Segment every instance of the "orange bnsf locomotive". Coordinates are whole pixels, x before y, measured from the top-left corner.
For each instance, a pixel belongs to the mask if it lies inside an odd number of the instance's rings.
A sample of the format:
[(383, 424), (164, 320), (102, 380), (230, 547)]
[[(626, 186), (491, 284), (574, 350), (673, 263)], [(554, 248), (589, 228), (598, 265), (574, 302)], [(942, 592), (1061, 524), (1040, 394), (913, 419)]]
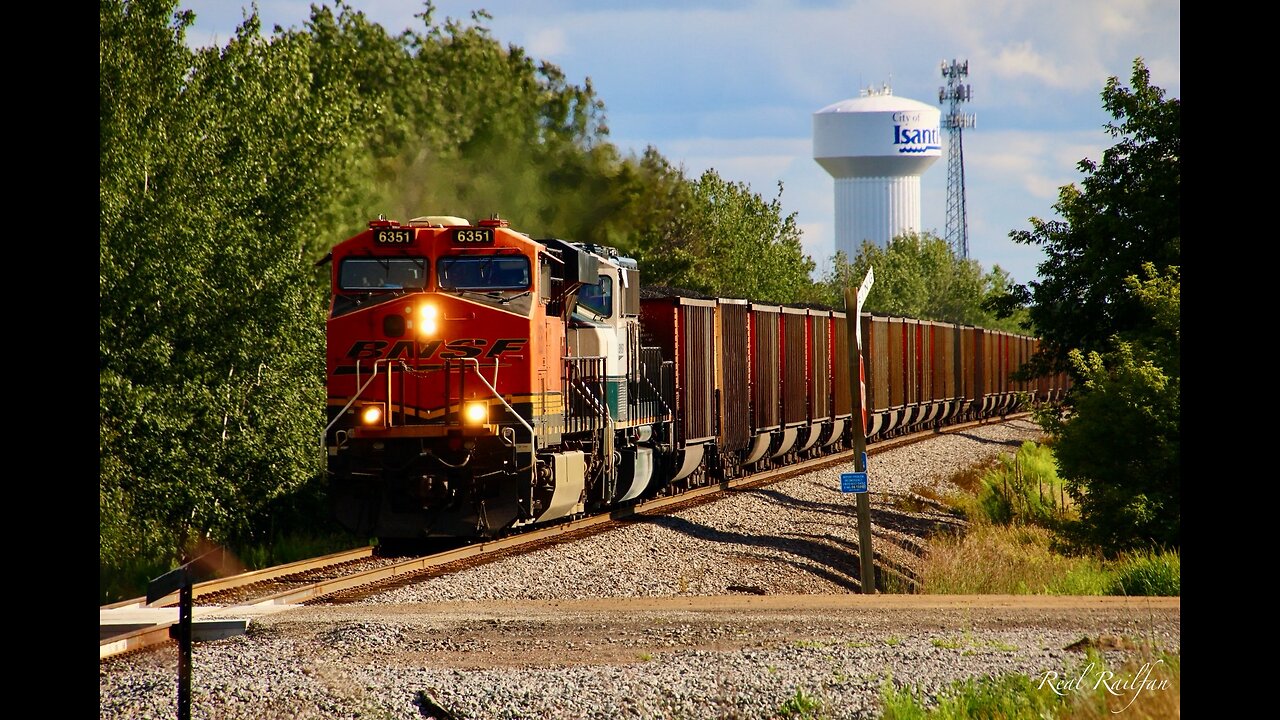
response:
[(638, 498), (655, 476), (654, 444), (670, 440), (671, 410), (659, 399), (662, 363), (643, 366), (639, 338), (639, 280), (635, 263), (603, 248), (589, 248), (557, 240), (535, 240), (497, 219), (471, 224), (459, 217), (420, 217), (404, 225), (381, 219), (331, 251), (333, 295), (327, 333), (329, 423), (325, 435), (337, 519), (354, 532), (383, 538), (490, 537), (519, 526), (552, 521)]
[[(496, 219), (472, 223), (453, 216), (430, 216), (402, 223), (381, 219), (331, 250), (332, 303), (327, 326), (328, 423), (324, 434), (335, 515), (348, 530), (385, 541), (436, 538), (489, 538), (517, 529), (597, 512), (660, 493), (671, 493), (850, 447), (853, 427), (847, 315), (831, 308), (781, 306), (641, 286), (637, 263), (611, 248), (529, 236)], [(1023, 384), (1008, 377), (1036, 349), (1036, 339), (968, 326), (864, 314), (859, 318), (865, 374), (868, 440), (1015, 411), (1031, 399), (1055, 399), (1065, 390), (1065, 376)]]

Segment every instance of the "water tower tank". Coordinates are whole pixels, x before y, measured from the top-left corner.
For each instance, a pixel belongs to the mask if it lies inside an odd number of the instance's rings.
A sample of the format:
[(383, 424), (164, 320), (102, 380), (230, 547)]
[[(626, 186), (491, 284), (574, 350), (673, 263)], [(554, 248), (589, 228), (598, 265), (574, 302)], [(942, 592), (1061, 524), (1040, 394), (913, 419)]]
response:
[(893, 237), (908, 231), (921, 232), (920, 175), (941, 156), (939, 109), (921, 102), (893, 95), (887, 86), (877, 91), (864, 91), (863, 96), (829, 105), (813, 114), (813, 158), (835, 179), (835, 250), (844, 252), (851, 262), (865, 239), (883, 247)]

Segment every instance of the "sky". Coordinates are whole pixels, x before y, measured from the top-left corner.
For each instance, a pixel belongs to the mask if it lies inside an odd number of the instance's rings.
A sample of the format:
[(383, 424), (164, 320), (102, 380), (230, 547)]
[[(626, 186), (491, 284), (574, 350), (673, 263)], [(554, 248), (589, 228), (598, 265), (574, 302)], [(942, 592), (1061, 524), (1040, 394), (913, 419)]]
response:
[[(533, 58), (556, 64), (575, 85), (589, 78), (604, 107), (609, 140), (623, 152), (640, 154), (650, 144), (693, 179), (711, 167), (728, 182), (743, 182), (767, 201), (779, 196), (784, 216), (794, 213), (806, 252), (815, 260), (819, 277), (834, 256), (834, 180), (812, 159), (812, 115), (822, 108), (887, 84), (894, 94), (950, 110), (938, 102), (942, 62), (968, 61), (972, 99), (959, 108), (976, 116), (976, 126), (963, 132), (963, 151), (969, 254), (986, 272), (998, 265), (1020, 283), (1037, 280), (1043, 249), (1012, 242), (1010, 231), (1031, 229), (1030, 218), (1054, 219), (1059, 187), (1083, 180), (1076, 164), (1085, 157), (1100, 162), (1104, 150), (1117, 142), (1103, 128), (1112, 118), (1102, 109), (1101, 92), (1110, 76), (1129, 87), (1134, 58), (1144, 59), (1152, 84), (1165, 90), (1167, 98), (1180, 98), (1180, 0), (558, 0), (435, 0), (435, 22), (451, 17), (469, 23), (473, 10), (484, 9), (493, 17), (483, 23), (498, 42), (520, 46)], [(225, 45), (251, 3), (238, 0), (179, 0), (178, 7), (197, 14), (187, 40), (194, 46)], [(921, 177), (921, 229), (944, 237), (946, 227), (948, 134), (944, 129), (942, 155)], [(423, 0), (351, 0), (347, 4), (395, 35), (406, 29), (422, 30)], [(311, 0), (257, 0), (265, 35), (277, 26), (301, 29), (309, 17)], [(449, 208), (423, 208), (423, 214), (450, 214)]]

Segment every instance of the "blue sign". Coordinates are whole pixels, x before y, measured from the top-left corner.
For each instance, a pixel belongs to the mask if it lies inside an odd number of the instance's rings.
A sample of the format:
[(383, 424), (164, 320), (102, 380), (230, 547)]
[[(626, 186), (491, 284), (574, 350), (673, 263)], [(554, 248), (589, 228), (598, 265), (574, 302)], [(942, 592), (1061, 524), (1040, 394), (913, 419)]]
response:
[(851, 473), (841, 473), (841, 492), (865, 493), (868, 492), (868, 476), (866, 472), (855, 472)]

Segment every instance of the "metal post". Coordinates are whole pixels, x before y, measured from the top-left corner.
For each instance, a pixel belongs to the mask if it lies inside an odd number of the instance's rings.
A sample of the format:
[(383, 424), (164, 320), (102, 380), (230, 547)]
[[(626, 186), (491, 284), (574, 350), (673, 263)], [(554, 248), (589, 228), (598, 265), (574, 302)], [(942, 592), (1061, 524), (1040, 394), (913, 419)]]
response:
[(153, 604), (176, 590), (179, 590), (179, 622), (176, 628), (170, 626), (170, 637), (178, 641), (179, 645), (178, 694), (178, 720), (190, 720), (192, 648), (193, 574), (190, 569), (194, 563), (211, 555), (212, 551), (196, 560), (183, 565), (150, 582), (148, 586), (147, 605)]
[(191, 678), (192, 656), (192, 617), (193, 591), (190, 577), (188, 573), (180, 590), (180, 602), (178, 636), (179, 647), (178, 694), (178, 720), (191, 720)]

